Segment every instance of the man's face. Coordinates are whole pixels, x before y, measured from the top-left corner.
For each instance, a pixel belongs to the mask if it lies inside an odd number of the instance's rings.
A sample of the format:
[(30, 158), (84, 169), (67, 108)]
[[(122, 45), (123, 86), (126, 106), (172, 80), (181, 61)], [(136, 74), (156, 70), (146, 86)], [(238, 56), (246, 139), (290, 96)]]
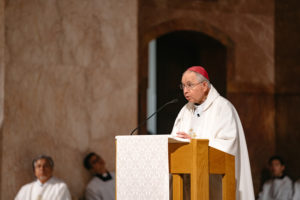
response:
[(283, 175), (283, 172), (285, 168), (285, 166), (280, 163), (280, 161), (275, 159), (275, 160), (272, 161), (270, 165), (270, 170), (273, 177), (279, 177)]
[(34, 166), (36, 167), (34, 169), (35, 175), (40, 181), (40, 182), (44, 183), (49, 180), (52, 176), (53, 170), (50, 165), (48, 160), (46, 159), (40, 159), (36, 161)]
[[(204, 102), (207, 96), (209, 90), (208, 85), (208, 83), (206, 82), (199, 83), (199, 81), (195, 72), (189, 71), (187, 71), (183, 74), (181, 83), (186, 87), (183, 88), (183, 92), (186, 99), (190, 102), (200, 104)], [(189, 88), (185, 86), (187, 86), (192, 86)]]
[(97, 155), (93, 155), (90, 159), (89, 161), (92, 168), (91, 169), (93, 172), (98, 174), (102, 174), (106, 172), (105, 163), (103, 159), (99, 156)]

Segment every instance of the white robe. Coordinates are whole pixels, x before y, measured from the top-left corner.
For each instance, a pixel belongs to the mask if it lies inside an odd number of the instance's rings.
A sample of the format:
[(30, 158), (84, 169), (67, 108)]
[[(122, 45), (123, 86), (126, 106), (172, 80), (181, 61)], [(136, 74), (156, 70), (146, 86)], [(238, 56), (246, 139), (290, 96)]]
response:
[(38, 180), (35, 181), (31, 183), (27, 184), (23, 186), (22, 187), (15, 198), (15, 200), (40, 200), (38, 199), (47, 200), (71, 200), (71, 198), (67, 185), (62, 181), (55, 177), (51, 177), (47, 182), (43, 184)]
[[(209, 139), (209, 146), (210, 146), (235, 156), (236, 176), (236, 200), (254, 200), (254, 195), (252, 179), (247, 147), (243, 129), (238, 115), (233, 105), (226, 99), (219, 95), (215, 88), (211, 85), (209, 93), (206, 100), (201, 105), (197, 107), (192, 103), (188, 103), (182, 108), (177, 117), (171, 134), (175, 136), (177, 132), (184, 132), (190, 134), (193, 138), (202, 139)], [(200, 117), (196, 116), (199, 114)]]
[(259, 196), (258, 200), (290, 200), (292, 199), (293, 189), (293, 185), (292, 181), (289, 177), (285, 176), (285, 177), (281, 179), (275, 178), (277, 179), (271, 179), (267, 181), (264, 183), (262, 191), (259, 194)]
[(115, 174), (111, 172), (110, 173), (112, 179), (107, 181), (103, 181), (99, 178), (95, 176), (92, 179), (87, 186), (85, 196), (86, 200), (114, 200), (115, 198)]
[(300, 200), (300, 179), (294, 183), (294, 191), (293, 200)]

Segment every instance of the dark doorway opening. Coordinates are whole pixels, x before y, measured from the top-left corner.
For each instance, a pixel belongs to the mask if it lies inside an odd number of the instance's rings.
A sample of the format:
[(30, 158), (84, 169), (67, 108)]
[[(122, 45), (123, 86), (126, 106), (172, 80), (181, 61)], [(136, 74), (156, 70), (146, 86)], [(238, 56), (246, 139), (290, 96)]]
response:
[(157, 49), (156, 53), (157, 61), (156, 65), (157, 67), (156, 71), (157, 89), (157, 108), (174, 98), (179, 98), (179, 103), (170, 105), (157, 115), (157, 134), (170, 134), (175, 120), (178, 113), (182, 107), (187, 101), (185, 100), (179, 87), (181, 80), (181, 75), (188, 67), (193, 66), (200, 65), (206, 68), (210, 77), (211, 82), (221, 95), (226, 97), (226, 47), (216, 40), (202, 33), (193, 31), (177, 31), (162, 36), (156, 39)]

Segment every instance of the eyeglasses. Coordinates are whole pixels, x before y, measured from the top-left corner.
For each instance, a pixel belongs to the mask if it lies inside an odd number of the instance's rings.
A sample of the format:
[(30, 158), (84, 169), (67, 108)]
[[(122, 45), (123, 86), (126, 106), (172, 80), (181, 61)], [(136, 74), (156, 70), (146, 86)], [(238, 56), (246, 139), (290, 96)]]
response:
[(183, 84), (180, 84), (179, 86), (181, 90), (185, 90), (183, 89), (185, 88), (189, 90), (193, 89), (196, 85), (200, 84), (203, 82), (199, 82), (195, 84), (189, 83), (185, 84), (187, 85)]

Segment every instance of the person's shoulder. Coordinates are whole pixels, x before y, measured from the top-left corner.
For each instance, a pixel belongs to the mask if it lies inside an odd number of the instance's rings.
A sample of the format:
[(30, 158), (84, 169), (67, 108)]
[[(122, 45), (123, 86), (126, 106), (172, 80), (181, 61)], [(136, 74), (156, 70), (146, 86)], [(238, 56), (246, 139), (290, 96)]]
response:
[(87, 193), (91, 193), (89, 192), (96, 193), (99, 189), (99, 185), (102, 185), (102, 181), (98, 178), (95, 176), (93, 176), (91, 180), (90, 180), (86, 186), (86, 188), (85, 188)]
[(33, 185), (36, 181), (35, 181), (28, 183), (22, 186), (21, 187), (18, 192), (16, 198), (17, 199), (23, 196), (28, 192), (30, 191)]
[(210, 92), (208, 99), (209, 97), (209, 100), (213, 105), (218, 106), (232, 106), (232, 105), (229, 100), (219, 94), (217, 90), (212, 86), (214, 85), (211, 85), (211, 94)]
[(264, 188), (269, 187), (272, 185), (272, 179), (270, 179), (266, 180), (263, 184), (263, 186)]
[(88, 181), (87, 188), (91, 188), (92, 187), (96, 184), (100, 182), (98, 181), (102, 181), (100, 179), (95, 176), (93, 176), (89, 182)]
[(231, 108), (232, 107), (234, 107), (232, 103), (226, 98), (220, 95), (221, 96), (219, 96), (215, 99), (215, 103), (216, 101), (219, 105), (220, 104), (224, 106), (227, 106)]
[(56, 177), (52, 177), (49, 181), (50, 181), (50, 183), (54, 184), (61, 188), (68, 188), (66, 183), (62, 180)]
[(189, 102), (187, 103), (183, 106), (178, 114), (178, 116), (184, 115), (183, 114), (188, 112), (189, 113), (193, 112), (194, 106), (194, 104)]
[(215, 107), (216, 108), (220, 111), (224, 112), (225, 113), (229, 113), (227, 112), (233, 113), (235, 112), (235, 108), (231, 102), (227, 99), (222, 96), (218, 96), (214, 101), (213, 104)]
[(292, 180), (289, 176), (286, 175), (283, 179), (287, 182), (288, 182), (292, 184), (293, 181)]

